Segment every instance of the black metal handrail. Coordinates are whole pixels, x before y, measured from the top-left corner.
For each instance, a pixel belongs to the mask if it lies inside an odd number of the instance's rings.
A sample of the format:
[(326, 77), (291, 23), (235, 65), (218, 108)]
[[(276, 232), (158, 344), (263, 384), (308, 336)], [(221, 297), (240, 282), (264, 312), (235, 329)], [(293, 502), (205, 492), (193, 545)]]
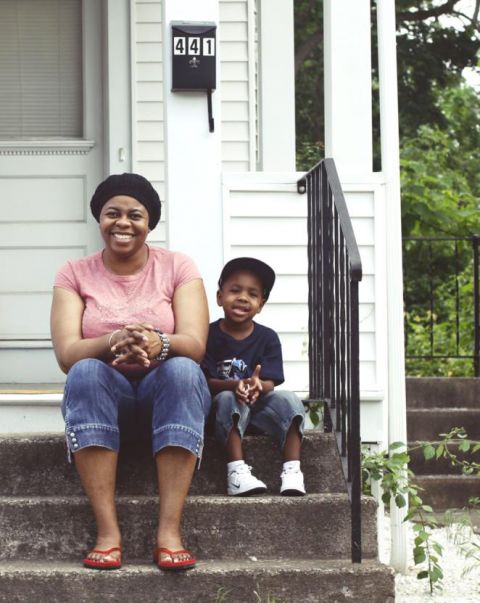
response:
[[(422, 360), (431, 361), (453, 359), (459, 360), (470, 359), (473, 363), (473, 375), (480, 378), (480, 324), (479, 235), (467, 237), (404, 237), (404, 257), (405, 347), (407, 360)], [(413, 308), (425, 318), (425, 341), (428, 341), (428, 353), (421, 353), (422, 349), (411, 354), (409, 342), (413, 330), (408, 317)], [(435, 334), (441, 320), (446, 321), (451, 325), (451, 339), (450, 343), (437, 341)], [(439, 287), (445, 287), (450, 280), (450, 290), (443, 293), (443, 297), (449, 298), (451, 308), (445, 317), (445, 309), (439, 307)], [(473, 326), (473, 334), (462, 335), (460, 326), (462, 310), (462, 301), (466, 307), (468, 325)], [(461, 277), (472, 285), (471, 297), (461, 293)], [(409, 261), (406, 254), (416, 252), (415, 257)], [(471, 353), (463, 353), (466, 349), (471, 349)], [(439, 354), (439, 348), (444, 348)]]
[(326, 158), (315, 165), (297, 184), (298, 193), (308, 193), (309, 364), (309, 403), (324, 402), (326, 429), (335, 432), (351, 504), (352, 562), (361, 562), (361, 475), (359, 365), (359, 308), (358, 289), (362, 276), (361, 261), (350, 218), (333, 159)]

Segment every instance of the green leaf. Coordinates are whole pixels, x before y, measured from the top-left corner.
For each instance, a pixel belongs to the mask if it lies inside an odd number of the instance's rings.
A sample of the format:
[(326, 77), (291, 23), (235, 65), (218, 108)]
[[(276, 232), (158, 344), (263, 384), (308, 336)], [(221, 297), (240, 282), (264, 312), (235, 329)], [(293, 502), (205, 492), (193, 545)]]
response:
[(422, 505), (421, 509), (429, 513), (433, 513), (433, 508), (429, 505)]
[(403, 495), (399, 494), (397, 494), (395, 498), (395, 502), (397, 506), (397, 507), (401, 508), (405, 506), (406, 505), (406, 501)]
[(411, 497), (411, 505), (412, 505), (416, 507), (420, 507), (423, 503), (423, 500), (418, 496), (416, 495)]
[(423, 451), (425, 459), (428, 460), (433, 459), (435, 456), (435, 447), (430, 444), (423, 448)]
[(320, 418), (319, 413), (311, 409), (310, 408), (309, 415), (310, 419), (313, 425), (316, 426), (319, 424), (320, 420)]
[(468, 452), (470, 448), (471, 444), (469, 440), (462, 440), (459, 445), (459, 450), (461, 450), (463, 452)]
[(435, 456), (436, 456), (437, 459), (441, 457), (443, 455), (445, 448), (443, 444), (439, 444), (437, 447)]
[(422, 545), (428, 538), (428, 534), (424, 533), (418, 535), (417, 536), (414, 541), (415, 545), (418, 546)]
[(426, 560), (426, 556), (424, 551), (421, 549), (416, 552), (414, 551), (414, 561), (415, 565), (418, 565), (422, 563)]
[(429, 575), (428, 571), (424, 570), (422, 571), (420, 571), (417, 575), (417, 579), (422, 580), (420, 579), (425, 579), (429, 577)]
[(437, 564), (430, 573), (431, 573), (431, 578), (432, 582), (436, 582), (442, 579), (443, 577), (443, 572), (440, 567)]

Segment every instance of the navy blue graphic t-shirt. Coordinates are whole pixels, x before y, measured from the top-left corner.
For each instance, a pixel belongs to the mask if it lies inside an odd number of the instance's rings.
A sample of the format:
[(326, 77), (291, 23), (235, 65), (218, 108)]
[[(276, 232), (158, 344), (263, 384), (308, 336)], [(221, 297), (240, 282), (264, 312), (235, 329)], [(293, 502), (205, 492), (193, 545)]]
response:
[(250, 377), (259, 363), (261, 365), (260, 378), (264, 380), (272, 380), (276, 386), (284, 382), (282, 352), (280, 340), (276, 332), (269, 328), (254, 322), (254, 328), (251, 334), (242, 340), (238, 340), (223, 332), (220, 328), (221, 319), (210, 324), (206, 353), (202, 366), (208, 377), (226, 380), (238, 380)]

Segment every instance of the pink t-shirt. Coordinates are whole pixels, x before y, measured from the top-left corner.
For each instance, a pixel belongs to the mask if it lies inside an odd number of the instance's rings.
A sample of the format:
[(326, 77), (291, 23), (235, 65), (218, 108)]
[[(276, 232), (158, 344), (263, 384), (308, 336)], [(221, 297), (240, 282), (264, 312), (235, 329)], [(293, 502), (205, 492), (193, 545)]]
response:
[(200, 274), (194, 262), (187, 256), (181, 253), (148, 246), (149, 254), (146, 265), (141, 271), (133, 275), (116, 275), (106, 269), (102, 260), (102, 251), (75, 261), (68, 261), (56, 274), (54, 286), (77, 293), (86, 304), (82, 319), (82, 332), (84, 338), (92, 338), (100, 336), (131, 323), (146, 322), (166, 333), (174, 333), (175, 328), (172, 301), (175, 290), (194, 279), (200, 278)]

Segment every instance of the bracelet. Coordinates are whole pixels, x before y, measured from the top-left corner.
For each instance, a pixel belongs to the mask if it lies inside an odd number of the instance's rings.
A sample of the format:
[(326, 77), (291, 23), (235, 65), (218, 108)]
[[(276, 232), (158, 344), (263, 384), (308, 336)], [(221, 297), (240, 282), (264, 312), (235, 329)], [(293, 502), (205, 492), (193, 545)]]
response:
[(122, 329), (116, 329), (111, 333), (108, 342), (108, 346), (110, 350), (112, 346), (112, 339), (115, 334), (122, 331)]
[(159, 330), (154, 329), (154, 331), (159, 337), (162, 344), (161, 351), (157, 356), (152, 359), (158, 361), (164, 361), (167, 357), (169, 352), (170, 346), (170, 341), (167, 335)]

